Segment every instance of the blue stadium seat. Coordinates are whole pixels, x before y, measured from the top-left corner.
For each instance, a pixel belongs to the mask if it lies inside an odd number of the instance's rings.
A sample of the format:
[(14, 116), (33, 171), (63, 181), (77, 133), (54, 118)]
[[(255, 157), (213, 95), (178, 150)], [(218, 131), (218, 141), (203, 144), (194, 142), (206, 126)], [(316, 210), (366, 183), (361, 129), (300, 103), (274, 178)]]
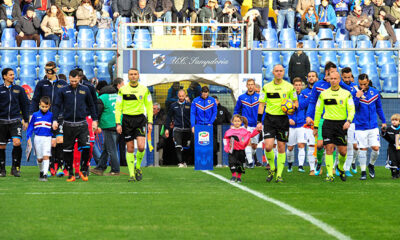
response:
[[(115, 53), (116, 52), (110, 51), (96, 51), (97, 58), (97, 62), (106, 63), (107, 63), (111, 60)], [(112, 46), (111, 42), (109, 41), (103, 41), (96, 47), (101, 48), (111, 48)]]
[(36, 42), (37, 41), (31, 40), (23, 40), (21, 44), (20, 57), (20, 64), (21, 66), (26, 65), (30, 65), (37, 66), (37, 50), (24, 50), (23, 48), (33, 47), (37, 47)]
[(75, 55), (76, 55), (76, 51), (72, 50), (63, 50), (63, 48), (72, 48), (73, 46), (73, 42), (70, 40), (62, 40), (60, 43), (59, 47), (60, 49), (58, 52), (59, 56), (59, 60), (58, 62), (60, 70), (59, 72), (60, 72), (62, 68), (64, 72), (68, 72), (68, 74), (65, 76), (68, 76), (69, 72), (71, 69), (75, 68), (76, 64)]
[[(339, 41), (338, 44), (338, 48), (353, 48), (353, 44), (352, 41), (348, 40), (342, 40), (344, 41)], [(338, 51), (338, 53), (341, 57), (342, 54), (345, 54), (349, 52), (349, 51)], [(352, 51), (351, 52), (355, 53), (356, 52)]]
[[(57, 51), (55, 50), (43, 50), (39, 51), (39, 67), (44, 67), (45, 64), (49, 61), (56, 61), (56, 57)], [(55, 48), (55, 42), (52, 40), (42, 40), (40, 44), (40, 47), (43, 48)], [(42, 77), (41, 75), (40, 77)]]
[(150, 48), (151, 46), (151, 36), (148, 29), (136, 29), (135, 32), (134, 36), (134, 40), (135, 48)]
[(92, 29), (80, 29), (78, 33), (77, 40), (78, 40), (78, 44), (83, 41), (89, 41), (94, 42), (95, 38), (93, 37), (95, 37)]
[(273, 73), (272, 75), (273, 66), (267, 66), (269, 67), (264, 67), (262, 68), (263, 78), (266, 82), (269, 82), (273, 80)]
[(379, 55), (377, 63), (378, 67), (382, 67), (383, 65), (390, 64), (395, 64), (395, 60), (391, 57), (395, 56), (393, 54), (385, 53), (380, 55)]
[(355, 54), (353, 51), (348, 51), (350, 52), (344, 52), (344, 53), (340, 55), (340, 62), (339, 66), (342, 68), (352, 65), (357, 65), (357, 62)]
[[(2, 68), (6, 68), (7, 67), (11, 68), (16, 69), (18, 62), (17, 56), (18, 52), (17, 50), (2, 50), (1, 52), (0, 50), (1, 58), (1, 64)], [(2, 43), (2, 47), (16, 47), (16, 43), (15, 40), (10, 40), (12, 41), (3, 41)], [(17, 73), (15, 70), (15, 74)]]
[(36, 67), (32, 65), (21, 65), (19, 76), (20, 81), (20, 85), (27, 84), (32, 87), (36, 86), (35, 85), (35, 81), (37, 80), (37, 76)]
[[(293, 51), (281, 51), (281, 55), (283, 56), (283, 60), (282, 63), (284, 67), (284, 68), (288, 67), (289, 62), (291, 57), (293, 53)], [(281, 45), (281, 48), (296, 48), (296, 42), (294, 41), (283, 41)], [(289, 71), (284, 71), (287, 72)]]
[(73, 64), (69, 65), (63, 64), (62, 66), (60, 63), (59, 67), (58, 74), (63, 74), (67, 76), (69, 76), (70, 71), (76, 68), (75, 64), (71, 65)]
[(253, 48), (252, 46), (253, 49), (260, 48), (260, 41), (253, 41)]
[(111, 82), (110, 75), (108, 69), (108, 63), (98, 63), (97, 70), (97, 77), (99, 81), (107, 81), (105, 82), (109, 83)]
[(71, 43), (74, 44), (76, 43), (76, 34), (75, 36), (76, 31), (75, 28), (70, 28), (67, 33), (69, 37), (69, 40), (73, 42)]
[(296, 39), (296, 35), (294, 29), (292, 28), (285, 28), (281, 30), (279, 34), (279, 42), (287, 41), (288, 40), (293, 41), (297, 41)]
[(396, 36), (397, 42), (400, 42), (400, 28), (394, 28), (394, 31)]
[[(278, 48), (278, 42), (276, 41), (262, 41), (262, 48)], [(263, 51), (262, 54), (262, 55), (266, 55), (264, 54), (267, 53), (267, 51)]]
[[(392, 48), (392, 45), (390, 41), (386, 40), (378, 40), (375, 47), (376, 49), (383, 48)], [(384, 55), (388, 55), (392, 56), (394, 54), (393, 51), (375, 51), (375, 55), (379, 56)]]
[(8, 41), (15, 41), (16, 37), (16, 32), (14, 28), (5, 28), (3, 32), (1, 38), (1, 42)]
[(338, 30), (343, 29), (345, 29), (345, 24), (347, 17), (337, 17), (337, 28)]
[(375, 88), (378, 88), (376, 89), (381, 90), (380, 87), (379, 79), (379, 75), (378, 73), (376, 64), (374, 65), (363, 65), (361, 71), (361, 73), (363, 73), (367, 74), (369, 78), (372, 82)]
[(382, 66), (380, 74), (380, 78), (383, 79), (388, 78), (386, 77), (390, 76), (394, 74), (397, 74), (397, 68), (395, 64), (386, 64)]
[(115, 31), (118, 32), (118, 27), (120, 22), (124, 23), (128, 23), (130, 22), (130, 18), (128, 17), (119, 17), (116, 19), (115, 26)]
[[(323, 67), (325, 66), (326, 62), (330, 61), (336, 64), (337, 64), (337, 62), (336, 51), (319, 51), (319, 53), (321, 57), (320, 62), (320, 66)], [(319, 44), (319, 48), (322, 49), (330, 49), (334, 48), (334, 42), (329, 40), (324, 40), (326, 41), (320, 41)]]
[(113, 16), (113, 12), (111, 6), (109, 6), (105, 4), (103, 4), (102, 10), (105, 11), (107, 11), (112, 19)]
[(94, 71), (94, 67), (89, 65), (79, 65), (78, 63), (78, 65), (83, 71), (85, 76), (89, 79), (90, 79), (94, 77), (95, 77)]
[(304, 40), (302, 41), (303, 43), (303, 47), (306, 48), (316, 48), (316, 42), (313, 40)]
[(112, 31), (111, 29), (99, 29), (96, 36), (96, 43), (99, 44), (103, 41), (109, 41), (113, 42)]
[(335, 40), (337, 42), (343, 41), (344, 40), (348, 40), (350, 39), (348, 31), (345, 29), (338, 29), (336, 33)]
[(281, 64), (280, 55), (281, 54), (277, 51), (264, 51), (263, 54), (263, 66), (267, 68), (272, 66), (272, 67), (277, 64)]
[(329, 28), (320, 28), (318, 32), (318, 36), (320, 40), (334, 40), (334, 38), (332, 30)]
[[(357, 46), (355, 47), (360, 48), (371, 48), (373, 47), (371, 42), (369, 41), (358, 41), (357, 44)], [(365, 53), (368, 51), (358, 51), (357, 50), (356, 55), (360, 55)]]
[[(94, 67), (94, 60), (95, 52), (93, 51), (83, 50), (79, 50), (77, 51), (78, 59), (78, 65), (80, 64), (89, 65), (93, 67)], [(78, 49), (81, 48), (92, 48), (94, 43), (94, 40), (79, 41), (78, 39)]]
[(383, 92), (388, 93), (398, 93), (398, 76), (397, 74), (394, 74), (390, 75), (386, 76), (388, 77), (382, 78), (383, 82)]
[(272, 28), (266, 28), (268, 29), (263, 29), (262, 33), (265, 38), (266, 39), (268, 40), (266, 41), (276, 41), (276, 42), (278, 41), (278, 37), (277, 34), (276, 29)]
[[(129, 27), (125, 28), (125, 29), (126, 30), (124, 42), (126, 47), (131, 47), (132, 45), (132, 35), (131, 31)], [(118, 35), (116, 35), (116, 39), (118, 39)], [(124, 29), (122, 29), (120, 30), (123, 31)]]
[[(311, 67), (311, 70), (314, 71), (319, 72), (319, 65), (318, 52), (316, 51), (305, 51), (305, 52), (309, 58)], [(303, 43), (303, 47), (306, 48), (316, 48), (316, 42), (313, 40), (304, 40)]]

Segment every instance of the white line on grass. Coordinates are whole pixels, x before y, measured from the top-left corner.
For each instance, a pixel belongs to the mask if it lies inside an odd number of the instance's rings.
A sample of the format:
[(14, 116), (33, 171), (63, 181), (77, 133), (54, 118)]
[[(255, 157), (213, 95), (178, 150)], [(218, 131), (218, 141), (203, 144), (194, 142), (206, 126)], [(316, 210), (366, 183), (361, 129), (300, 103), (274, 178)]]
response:
[(213, 173), (209, 171), (202, 171), (207, 174), (215, 177), (224, 182), (231, 184), (231, 185), (249, 193), (257, 197), (266, 201), (274, 204), (290, 212), (291, 213), (300, 217), (321, 229), (330, 235), (338, 239), (351, 239), (350, 237), (345, 235), (337, 230), (331, 226), (317, 219), (310, 215), (285, 203), (270, 197), (266, 195), (261, 193), (239, 184), (230, 182), (231, 181), (225, 178), (220, 175)]

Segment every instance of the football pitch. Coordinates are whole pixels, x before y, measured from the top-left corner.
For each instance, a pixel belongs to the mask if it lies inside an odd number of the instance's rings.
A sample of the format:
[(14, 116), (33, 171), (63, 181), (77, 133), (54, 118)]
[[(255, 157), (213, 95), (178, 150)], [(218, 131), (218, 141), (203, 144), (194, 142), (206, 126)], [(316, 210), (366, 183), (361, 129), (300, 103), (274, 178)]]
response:
[[(265, 183), (266, 172), (263, 168), (247, 169), (240, 188), (205, 172), (173, 167), (143, 168), (143, 181), (128, 183), (128, 176), (89, 176), (89, 182), (76, 181), (68, 184), (65, 178), (51, 177), (48, 182), (38, 182), (38, 167), (22, 167), (21, 179), (10, 176), (0, 179), (1, 239), (333, 239), (343, 237), (354, 239), (397, 239), (400, 235), (400, 179), (392, 181), (389, 171), (381, 167), (376, 167), (376, 178), (365, 181), (358, 180), (360, 173), (343, 183), (337, 176), (334, 183), (325, 182), (323, 176), (311, 177), (306, 173), (298, 173), (296, 167), (293, 173), (284, 172), (284, 183)], [(267, 197), (288, 205), (330, 227), (334, 234), (329, 234), (314, 222), (305, 220), (290, 209), (286, 210), (259, 196)], [(228, 179), (232, 176), (227, 168), (218, 168), (211, 172)], [(256, 191), (257, 196), (245, 190)], [(121, 172), (127, 172), (126, 168), (122, 167)]]

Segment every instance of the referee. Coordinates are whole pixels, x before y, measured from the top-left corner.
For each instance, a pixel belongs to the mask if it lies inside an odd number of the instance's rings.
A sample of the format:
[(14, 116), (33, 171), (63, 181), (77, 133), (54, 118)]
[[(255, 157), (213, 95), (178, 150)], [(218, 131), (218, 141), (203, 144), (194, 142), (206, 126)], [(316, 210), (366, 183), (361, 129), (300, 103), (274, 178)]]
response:
[(21, 113), (22, 111), (23, 125), (24, 130), (26, 130), (29, 122), (29, 101), (23, 88), (14, 84), (15, 72), (10, 68), (6, 68), (2, 70), (2, 76), (4, 84), (0, 86), (0, 177), (6, 177), (6, 171), (5, 167), (6, 159), (6, 146), (10, 138), (13, 142), (12, 159), (12, 165), (11, 174), (16, 177), (20, 177), (20, 169), (22, 154), (21, 142), (22, 134)]
[[(127, 147), (127, 154), (126, 156), (129, 173), (130, 175), (129, 182), (139, 181), (142, 180), (142, 176), (141, 163), (144, 157), (146, 129), (146, 124), (150, 135), (152, 130), (153, 114), (153, 106), (151, 94), (147, 87), (139, 83), (139, 71), (132, 67), (128, 72), (129, 83), (120, 88), (116, 102), (116, 109), (115, 116), (117, 133), (124, 135)], [(135, 168), (134, 145), (134, 141), (136, 138), (138, 150), (136, 154), (136, 166)], [(145, 115), (146, 112), (147, 118)]]
[[(261, 130), (264, 123), (264, 138), (266, 156), (270, 165), (270, 170), (268, 170), (268, 175), (265, 181), (270, 182), (274, 177), (276, 172), (276, 182), (282, 182), (282, 173), (284, 168), (286, 157), (285, 150), (286, 152), (286, 143), (288, 142), (289, 124), (288, 116), (281, 110), (281, 102), (286, 99), (290, 99), (294, 102), (294, 106), (297, 108), (298, 104), (296, 91), (294, 89), (293, 85), (283, 79), (284, 73), (284, 69), (282, 65), (279, 64), (274, 66), (273, 70), (274, 80), (264, 86), (260, 94), (258, 111), (257, 128)], [(275, 166), (275, 156), (273, 149), (275, 139), (277, 140), (278, 146), (277, 169)], [(265, 105), (266, 105), (264, 122), (263, 124), (261, 123), (264, 112)]]
[(331, 87), (320, 94), (316, 107), (314, 122), (314, 135), (318, 134), (318, 128), (321, 116), (324, 112), (324, 122), (322, 126), (322, 133), (323, 143), (326, 150), (325, 161), (328, 174), (327, 181), (333, 182), (333, 152), (336, 145), (339, 152), (339, 163), (338, 167), (340, 174), (341, 181), (346, 181), (346, 176), (343, 168), (346, 159), (347, 151), (347, 132), (354, 117), (355, 112), (355, 108), (352, 96), (350, 92), (340, 87), (339, 84), (341, 80), (339, 72), (332, 72), (330, 75), (330, 83)]

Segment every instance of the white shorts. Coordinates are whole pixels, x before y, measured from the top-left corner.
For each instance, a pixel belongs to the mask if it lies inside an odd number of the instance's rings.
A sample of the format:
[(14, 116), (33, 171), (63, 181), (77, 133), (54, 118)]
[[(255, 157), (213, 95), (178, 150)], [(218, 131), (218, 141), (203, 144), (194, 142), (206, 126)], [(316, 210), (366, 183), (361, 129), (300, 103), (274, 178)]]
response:
[(306, 134), (305, 128), (299, 127), (301, 128), (289, 128), (289, 133), (288, 146), (294, 146), (298, 144), (299, 143), (307, 143)]
[(368, 148), (373, 146), (377, 146), (380, 147), (380, 136), (379, 129), (377, 128), (373, 129), (367, 130), (355, 130), (355, 135), (357, 140), (358, 148)]
[(34, 146), (35, 152), (37, 159), (41, 159), (45, 156), (51, 156), (51, 146), (52, 137), (50, 136), (35, 136), (34, 139)]
[(347, 133), (348, 139), (347, 137), (348, 141), (347, 140), (348, 144), (353, 144), (357, 143), (357, 140), (355, 134), (355, 124), (353, 123), (351, 123), (350, 128), (349, 128)]
[[(251, 139), (250, 143), (253, 144), (258, 144), (259, 140), (259, 134), (258, 134), (252, 138)], [(256, 127), (247, 127), (247, 130), (251, 132), (253, 132)]]
[(315, 137), (313, 133), (313, 130), (309, 128), (304, 128), (305, 130), (305, 136), (307, 143), (307, 145), (315, 145)]

